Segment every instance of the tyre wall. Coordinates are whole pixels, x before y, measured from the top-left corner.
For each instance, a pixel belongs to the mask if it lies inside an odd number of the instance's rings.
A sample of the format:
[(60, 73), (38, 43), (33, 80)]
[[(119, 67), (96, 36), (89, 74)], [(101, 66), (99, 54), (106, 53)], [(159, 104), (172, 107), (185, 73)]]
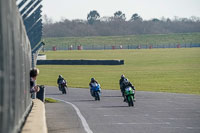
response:
[(124, 64), (124, 60), (38, 60), (37, 63), (37, 65), (122, 65)]

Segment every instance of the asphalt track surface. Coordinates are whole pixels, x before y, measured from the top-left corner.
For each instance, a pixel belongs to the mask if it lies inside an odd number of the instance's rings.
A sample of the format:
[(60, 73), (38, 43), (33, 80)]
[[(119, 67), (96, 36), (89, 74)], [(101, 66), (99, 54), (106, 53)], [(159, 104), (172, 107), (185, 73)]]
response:
[[(198, 95), (177, 94), (173, 93), (145, 92), (140, 91), (136, 91), (136, 101), (134, 107), (128, 107), (127, 103), (123, 102), (123, 99), (119, 90), (102, 90), (101, 101), (95, 101), (93, 97), (91, 97), (88, 89), (70, 88), (67, 95), (62, 95), (56, 87), (46, 87), (46, 97), (54, 98), (62, 101), (58, 103), (51, 103), (45, 104), (46, 109), (47, 125), (49, 133), (65, 133), (63, 132), (72, 133), (93, 133), (160, 133), (200, 133), (200, 96)], [(77, 107), (79, 112), (77, 114)]]

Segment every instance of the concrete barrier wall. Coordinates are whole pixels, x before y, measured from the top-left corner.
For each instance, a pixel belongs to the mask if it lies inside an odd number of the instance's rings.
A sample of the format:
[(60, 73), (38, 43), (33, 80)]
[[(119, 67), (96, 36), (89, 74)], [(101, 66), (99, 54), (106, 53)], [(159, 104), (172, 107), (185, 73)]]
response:
[(37, 65), (122, 65), (124, 64), (124, 60), (38, 60), (37, 63)]
[(30, 108), (32, 104), (30, 97), (29, 89), (30, 80), (29, 73), (31, 65), (31, 53), (30, 44), (26, 34), (25, 28), (17, 7), (16, 4), (16, 0), (0, 0), (0, 133), (17, 133), (20, 129), (24, 120), (25, 116)]

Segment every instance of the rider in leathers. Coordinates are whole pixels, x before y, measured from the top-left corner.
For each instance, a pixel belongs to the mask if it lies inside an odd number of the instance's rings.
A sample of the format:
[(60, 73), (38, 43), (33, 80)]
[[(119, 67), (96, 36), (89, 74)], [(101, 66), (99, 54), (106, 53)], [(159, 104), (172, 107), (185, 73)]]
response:
[(99, 84), (98, 83), (95, 79), (96, 78), (91, 78), (91, 80), (89, 84), (90, 88), (90, 92), (93, 97), (94, 95), (92, 90), (93, 84), (97, 83), (95, 84)]
[(121, 77), (119, 81), (120, 88), (123, 98), (124, 96), (124, 91), (123, 86), (123, 82), (125, 78), (124, 74), (123, 76), (122, 74)]
[(124, 100), (125, 103), (126, 99), (124, 92), (125, 94), (125, 88), (130, 87), (134, 90), (136, 89), (134, 87), (129, 80), (125, 78), (123, 82), (122, 83), (122, 89)]
[(64, 80), (66, 82), (64, 78), (63, 79), (62, 75), (59, 75), (58, 80), (57, 78), (57, 82), (59, 90), (61, 90), (60, 86), (61, 88), (60, 84), (61, 86), (61, 81)]

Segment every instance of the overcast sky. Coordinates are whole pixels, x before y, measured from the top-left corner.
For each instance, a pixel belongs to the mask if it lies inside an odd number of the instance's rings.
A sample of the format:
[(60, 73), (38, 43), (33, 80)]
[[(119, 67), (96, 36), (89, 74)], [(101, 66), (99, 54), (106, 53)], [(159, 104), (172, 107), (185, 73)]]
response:
[(71, 20), (74, 19), (81, 19), (86, 20), (87, 18), (87, 14), (92, 10), (97, 10), (101, 17), (106, 16), (113, 16), (115, 12), (120, 10), (121, 11), (126, 15), (127, 20), (129, 20), (133, 13), (138, 13), (143, 19), (148, 20), (154, 18), (160, 18), (164, 16), (165, 18), (169, 18), (173, 19), (174, 17), (175, 16), (188, 18), (192, 16), (200, 17), (200, 0), (43, 0), (42, 4), (43, 6), (42, 10), (44, 15), (45, 14), (51, 18), (55, 21), (58, 21), (64, 18)]

